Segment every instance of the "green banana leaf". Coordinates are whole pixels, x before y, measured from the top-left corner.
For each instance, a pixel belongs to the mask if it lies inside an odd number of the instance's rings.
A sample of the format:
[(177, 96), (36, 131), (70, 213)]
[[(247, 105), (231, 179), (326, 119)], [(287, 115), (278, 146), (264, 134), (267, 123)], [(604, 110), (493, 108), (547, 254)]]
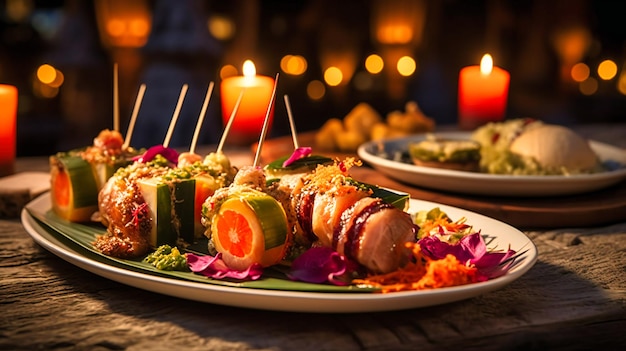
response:
[[(85, 257), (98, 262), (111, 265), (120, 268), (147, 274), (175, 279), (225, 286), (258, 289), (292, 291), (323, 292), (367, 293), (376, 291), (376, 288), (355, 286), (338, 286), (327, 284), (317, 284), (294, 281), (287, 278), (285, 272), (289, 269), (284, 266), (266, 268), (261, 279), (252, 281), (242, 281), (227, 279), (220, 280), (210, 278), (190, 272), (159, 270), (152, 265), (143, 261), (143, 257), (135, 259), (122, 259), (104, 255), (94, 248), (93, 243), (98, 235), (103, 235), (106, 230), (103, 226), (97, 223), (90, 224), (72, 223), (57, 216), (52, 210), (41, 211), (27, 206), (28, 214), (52, 235)], [(207, 243), (200, 241), (189, 248), (190, 252), (207, 254)]]

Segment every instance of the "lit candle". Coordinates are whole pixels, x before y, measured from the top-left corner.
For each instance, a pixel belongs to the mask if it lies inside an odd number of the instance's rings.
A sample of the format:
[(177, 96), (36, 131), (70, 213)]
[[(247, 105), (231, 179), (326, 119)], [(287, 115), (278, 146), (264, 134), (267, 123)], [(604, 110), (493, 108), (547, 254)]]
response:
[[(243, 66), (243, 76), (237, 76), (224, 79), (221, 83), (221, 99), (223, 123), (227, 125), (230, 116), (242, 89), (245, 89), (243, 96), (230, 129), (227, 141), (234, 144), (250, 144), (259, 139), (259, 136), (262, 130), (267, 109), (271, 99), (274, 83), (274, 79), (266, 76), (256, 75), (256, 70), (252, 61), (246, 60)], [(274, 107), (272, 106), (270, 113), (268, 129), (273, 119), (273, 111)]]
[(4, 85), (0, 84), (0, 165), (0, 177), (14, 173), (14, 168), (16, 153), (16, 124), (18, 96), (18, 92), (16, 87), (9, 85)]
[(480, 66), (469, 66), (461, 69), (459, 77), (458, 105), (459, 111), (459, 123), (461, 129), (470, 130), (489, 122), (498, 121), (504, 119), (506, 109), (510, 79), (510, 74), (506, 70), (493, 66), (493, 60), (489, 54), (485, 54), (482, 59)]

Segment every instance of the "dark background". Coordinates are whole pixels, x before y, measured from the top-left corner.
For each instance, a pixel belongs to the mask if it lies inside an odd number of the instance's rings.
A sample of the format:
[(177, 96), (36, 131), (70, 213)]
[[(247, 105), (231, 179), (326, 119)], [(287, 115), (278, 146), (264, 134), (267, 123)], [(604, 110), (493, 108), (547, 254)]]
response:
[[(507, 118), (532, 117), (559, 124), (614, 123), (626, 121), (626, 97), (616, 89), (626, 56), (624, 51), (626, 2), (611, 1), (559, 0), (555, 1), (507, 0), (378, 1), (278, 0), (193, 1), (144, 0), (58, 1), (0, 0), (0, 83), (16, 85), (19, 90), (18, 136), (17, 155), (44, 155), (90, 144), (101, 129), (112, 128), (112, 66), (119, 63), (120, 109), (122, 132), (126, 128), (139, 85), (146, 82), (147, 88), (133, 138), (133, 145), (143, 147), (161, 143), (183, 83), (189, 84), (189, 90), (170, 146), (189, 145), (208, 83), (214, 81), (216, 86), (202, 130), (200, 143), (217, 143), (222, 131), (219, 101), (220, 68), (228, 63), (240, 69), (244, 59), (252, 59), (257, 66), (257, 73), (272, 76), (280, 72), (278, 95), (289, 94), (299, 132), (319, 128), (329, 117), (343, 118), (358, 102), (368, 102), (383, 116), (413, 100), (440, 125), (456, 124), (457, 118), (457, 84), (459, 70), (464, 66), (478, 64), (484, 52), (492, 53), (495, 64), (511, 72)], [(398, 77), (389, 72), (371, 76), (364, 71), (363, 61), (367, 55), (389, 49), (373, 35), (376, 20), (395, 9), (416, 9), (420, 20), (412, 23), (416, 34), (414, 40), (402, 48), (410, 51), (417, 62), (417, 71), (411, 77)], [(151, 25), (146, 44), (131, 46), (112, 45), (104, 40), (98, 24), (103, 6), (113, 10), (119, 2), (136, 3), (148, 9)], [(323, 99), (313, 100), (306, 95), (306, 85), (313, 80), (323, 80), (324, 53), (347, 52), (353, 54), (355, 72), (350, 82), (338, 87), (327, 87)], [(64, 73), (64, 83), (50, 96), (43, 96), (38, 90), (34, 72), (46, 62)], [(581, 93), (580, 85), (568, 75), (570, 65), (578, 62), (587, 63), (598, 88), (591, 93)], [(308, 70), (302, 76), (291, 76), (280, 71), (280, 59), (287, 54), (303, 55), (308, 61)], [(227, 39), (215, 38), (209, 30), (207, 21), (215, 16), (234, 22), (235, 34)], [(608, 81), (600, 80), (593, 69), (604, 59), (613, 59), (618, 65), (618, 76)], [(279, 97), (271, 137), (289, 133), (286, 111)], [(562, 38), (571, 33), (584, 44), (567, 59), (559, 49)], [(366, 90), (355, 85), (357, 76), (366, 77), (371, 84)]]

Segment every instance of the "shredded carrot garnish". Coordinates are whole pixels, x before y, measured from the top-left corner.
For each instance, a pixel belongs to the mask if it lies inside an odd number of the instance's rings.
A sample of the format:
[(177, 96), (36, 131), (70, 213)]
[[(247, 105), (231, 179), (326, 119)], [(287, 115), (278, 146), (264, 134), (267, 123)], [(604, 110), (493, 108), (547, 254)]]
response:
[(420, 232), (427, 233), (431, 233), (432, 229), (438, 228), (440, 232), (449, 232), (458, 233), (470, 227), (470, 226), (466, 224), (466, 219), (467, 218), (463, 217), (453, 222), (451, 222), (449, 218), (442, 214), (438, 218), (434, 220), (430, 220), (426, 221), (420, 225)]
[(347, 176), (349, 178), (349, 170), (354, 166), (361, 166), (361, 161), (351, 157), (348, 157), (341, 161), (337, 159), (332, 165), (318, 165), (315, 170), (304, 178), (305, 183), (309, 185), (317, 188), (319, 192), (324, 192), (334, 187), (340, 187), (345, 185)]
[(452, 255), (448, 255), (444, 258), (439, 260), (433, 260), (426, 257), (422, 254), (419, 244), (415, 243), (407, 243), (406, 246), (411, 249), (416, 260), (393, 272), (380, 275), (373, 275), (363, 279), (356, 279), (351, 282), (354, 284), (361, 284), (380, 288), (382, 293), (385, 293), (410, 290), (420, 290), (454, 286), (478, 282), (477, 269), (473, 266), (464, 264), (459, 261)]

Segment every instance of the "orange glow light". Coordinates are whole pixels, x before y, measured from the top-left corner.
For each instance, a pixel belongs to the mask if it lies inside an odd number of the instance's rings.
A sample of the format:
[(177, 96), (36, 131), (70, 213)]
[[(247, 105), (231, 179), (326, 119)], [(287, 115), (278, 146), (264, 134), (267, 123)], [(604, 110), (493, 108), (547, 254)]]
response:
[(326, 90), (324, 85), (320, 80), (315, 80), (310, 82), (307, 86), (307, 94), (310, 99), (315, 100), (319, 100), (323, 98), (325, 94)]
[(408, 56), (403, 56), (398, 60), (397, 65), (397, 69), (399, 73), (403, 76), (409, 76), (413, 74), (416, 70), (417, 65), (414, 59)]
[(132, 19), (129, 23), (129, 33), (134, 36), (137, 37), (147, 37), (150, 30), (150, 24), (145, 20), (140, 18), (138, 19)]
[(127, 0), (123, 1), (109, 0), (97, 0), (95, 3), (96, 16), (98, 23), (101, 40), (105, 46), (114, 47), (128, 47), (135, 48), (145, 46), (151, 29), (151, 11), (147, 0)]
[(114, 37), (118, 37), (122, 36), (125, 31), (125, 23), (122, 21), (118, 19), (112, 19), (107, 22), (106, 26), (107, 32), (110, 36)]
[(366, 58), (365, 63), (365, 67), (368, 72), (372, 74), (377, 74), (381, 72), (383, 70), (384, 66), (384, 62), (381, 56), (375, 54), (371, 54)]
[(385, 26), (381, 26), (377, 31), (377, 38), (379, 42), (386, 44), (406, 44), (412, 41), (413, 37), (413, 32), (412, 28), (408, 25), (396, 24), (390, 24)]
[(233, 22), (230, 18), (224, 16), (216, 15), (211, 15), (208, 20), (208, 28), (210, 33), (216, 38), (220, 40), (225, 40), (229, 39), (233, 37), (235, 32), (235, 26)]
[(55, 81), (57, 74), (57, 70), (52, 66), (48, 64), (42, 64), (37, 70), (37, 78), (41, 83), (48, 84), (52, 83)]
[(324, 79), (326, 83), (330, 86), (337, 86), (342, 83), (343, 79), (343, 74), (341, 70), (339, 68), (335, 67), (330, 67), (325, 70), (324, 75)]
[(238, 71), (236, 67), (232, 65), (225, 65), (220, 69), (220, 73), (219, 74), (221, 79), (224, 79), (229, 77), (234, 76), (238, 74)]
[(584, 63), (577, 63), (572, 67), (571, 72), (571, 76), (574, 81), (578, 82), (582, 82), (588, 78), (590, 74), (590, 70), (588, 66)]
[(299, 55), (286, 55), (281, 59), (280, 64), (281, 70), (286, 73), (292, 75), (301, 75), (306, 72), (307, 68), (308, 68), (308, 64), (305, 58)]
[(598, 82), (596, 79), (592, 78), (588, 78), (588, 79), (584, 81), (579, 84), (579, 91), (584, 95), (590, 96), (596, 93), (598, 89)]
[(611, 60), (603, 60), (598, 66), (597, 72), (599, 77), (604, 80), (608, 80), (612, 79), (616, 76), (617, 72), (617, 66), (615, 62)]

